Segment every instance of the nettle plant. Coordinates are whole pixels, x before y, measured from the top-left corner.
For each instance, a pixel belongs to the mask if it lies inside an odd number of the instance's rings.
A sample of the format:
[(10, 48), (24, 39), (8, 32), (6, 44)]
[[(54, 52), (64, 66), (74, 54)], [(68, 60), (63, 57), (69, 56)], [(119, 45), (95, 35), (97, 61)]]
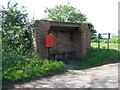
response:
[(27, 14), (24, 5), (22, 8), (18, 9), (18, 3), (16, 3), (13, 5), (9, 4), (11, 3), (9, 1), (6, 8), (5, 9), (4, 5), (0, 11), (1, 21), (0, 19), (2, 26), (2, 36), (3, 50), (11, 51), (11, 50), (16, 52), (16, 51), (20, 53), (20, 52), (22, 53), (23, 52), (25, 53), (30, 47), (32, 32), (33, 31), (32, 28), (32, 23), (30, 23), (27, 17), (28, 17), (28, 12)]

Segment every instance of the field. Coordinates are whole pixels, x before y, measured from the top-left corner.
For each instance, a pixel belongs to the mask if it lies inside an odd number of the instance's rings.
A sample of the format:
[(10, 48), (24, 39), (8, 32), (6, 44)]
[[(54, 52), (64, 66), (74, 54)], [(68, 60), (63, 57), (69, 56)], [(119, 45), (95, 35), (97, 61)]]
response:
[[(109, 45), (110, 49), (118, 50), (118, 45), (120, 44), (116, 43), (111, 43), (109, 44), (110, 46)], [(107, 49), (107, 43), (101, 42), (100, 44), (100, 48), (103, 49)], [(98, 48), (98, 43), (91, 43), (91, 46), (94, 48)]]
[[(76, 65), (75, 69), (83, 69), (99, 66), (107, 63), (114, 62), (118, 62), (118, 61), (120, 58), (120, 51), (119, 46), (120, 44), (116, 42), (115, 43), (111, 43), (109, 44), (110, 46), (109, 51), (107, 48), (107, 43), (103, 41), (102, 40), (100, 47), (100, 49), (98, 49), (98, 43), (94, 42), (91, 43), (91, 49), (86, 57), (82, 58), (78, 60), (78, 64)], [(115, 40), (114, 41), (118, 40), (119, 39), (115, 37), (116, 38), (112, 38), (111, 41)]]

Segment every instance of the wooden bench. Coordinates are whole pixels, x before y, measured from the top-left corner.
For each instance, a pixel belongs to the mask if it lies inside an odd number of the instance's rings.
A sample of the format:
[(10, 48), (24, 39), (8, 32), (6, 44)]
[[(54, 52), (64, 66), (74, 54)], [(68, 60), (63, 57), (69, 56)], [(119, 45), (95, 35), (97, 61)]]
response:
[(69, 55), (70, 56), (72, 57), (70, 58), (75, 58), (76, 56), (76, 52), (72, 51), (73, 52), (67, 52), (55, 53), (51, 53), (50, 56), (51, 57), (55, 60), (60, 56), (64, 59), (67, 59)]

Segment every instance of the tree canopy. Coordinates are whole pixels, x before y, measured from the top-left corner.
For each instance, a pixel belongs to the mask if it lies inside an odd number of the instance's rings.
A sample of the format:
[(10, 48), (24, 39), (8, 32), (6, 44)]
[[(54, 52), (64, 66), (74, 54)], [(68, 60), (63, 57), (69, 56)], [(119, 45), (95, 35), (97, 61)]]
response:
[(47, 18), (51, 20), (57, 21), (68, 22), (79, 22), (86, 21), (86, 19), (87, 19), (85, 15), (80, 12), (80, 10), (77, 10), (77, 9), (73, 7), (68, 4), (66, 5), (61, 5), (57, 6), (54, 8), (49, 8), (51, 9), (47, 8), (46, 7), (45, 13), (47, 14)]
[(16, 3), (13, 5), (10, 4), (10, 2), (8, 2), (7, 7), (2, 6), (4, 7), (0, 10), (1, 19), (0, 21), (2, 25), (2, 37), (3, 47), (4, 49), (10, 47), (9, 49), (21, 52), (23, 51), (23, 52), (27, 50), (30, 46), (31, 40), (31, 30), (30, 28), (31, 24), (28, 20), (27, 15), (28, 15), (26, 11), (25, 7), (23, 7), (19, 9), (18, 8), (18, 3)]
[[(87, 22), (87, 18), (85, 14), (84, 16), (83, 12), (82, 14), (81, 11), (73, 7), (68, 3), (67, 5), (58, 5), (53, 8), (45, 8), (47, 9), (43, 11), (47, 14), (47, 18), (46, 19), (55, 21), (68, 22), (74, 22), (72, 23), (77, 22)], [(91, 32), (91, 39), (94, 39), (95, 37), (96, 30), (94, 28), (93, 24), (89, 23), (88, 22), (88, 26)]]

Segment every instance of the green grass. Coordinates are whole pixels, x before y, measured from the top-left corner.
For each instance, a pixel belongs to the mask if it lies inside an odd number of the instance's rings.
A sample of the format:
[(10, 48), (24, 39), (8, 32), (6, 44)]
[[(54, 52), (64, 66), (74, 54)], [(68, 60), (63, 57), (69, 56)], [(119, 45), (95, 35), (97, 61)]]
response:
[[(120, 43), (120, 36), (112, 36), (112, 38), (108, 41), (111, 43)], [(106, 40), (108, 39), (100, 39), (100, 42), (105, 43), (109, 42)], [(97, 44), (98, 40), (97, 38), (93, 40), (90, 41), (93, 42), (95, 43), (96, 42)]]
[(3, 73), (2, 79), (4, 82), (19, 81), (17, 80), (32, 79), (38, 77), (42, 77), (55, 74), (57, 73), (64, 72), (66, 71), (64, 65), (64, 63), (59, 61), (57, 61), (43, 60), (39, 59), (39, 57), (35, 55), (20, 55), (7, 52), (3, 52), (2, 68), (2, 75)]
[(119, 36), (115, 35), (117, 36), (112, 36), (112, 38), (120, 38), (120, 36)]
[(99, 66), (112, 61), (118, 60), (118, 58), (120, 58), (119, 54), (120, 56), (120, 51), (118, 51), (118, 44), (114, 43), (110, 43), (110, 50), (108, 50), (105, 48), (106, 44), (107, 43), (101, 43), (101, 49), (98, 49), (97, 47), (97, 43), (92, 43), (92, 45), (91, 43), (92, 47), (90, 51), (87, 56), (83, 58), (80, 60), (79, 59), (79, 64), (77, 64), (75, 68), (78, 69), (84, 69), (94, 67)]
[[(110, 50), (111, 49), (118, 50), (118, 43), (109, 43)], [(100, 44), (100, 48), (103, 49), (107, 49), (107, 43), (101, 42)], [(98, 47), (98, 43), (91, 43), (91, 45), (93, 48), (97, 48)]]

